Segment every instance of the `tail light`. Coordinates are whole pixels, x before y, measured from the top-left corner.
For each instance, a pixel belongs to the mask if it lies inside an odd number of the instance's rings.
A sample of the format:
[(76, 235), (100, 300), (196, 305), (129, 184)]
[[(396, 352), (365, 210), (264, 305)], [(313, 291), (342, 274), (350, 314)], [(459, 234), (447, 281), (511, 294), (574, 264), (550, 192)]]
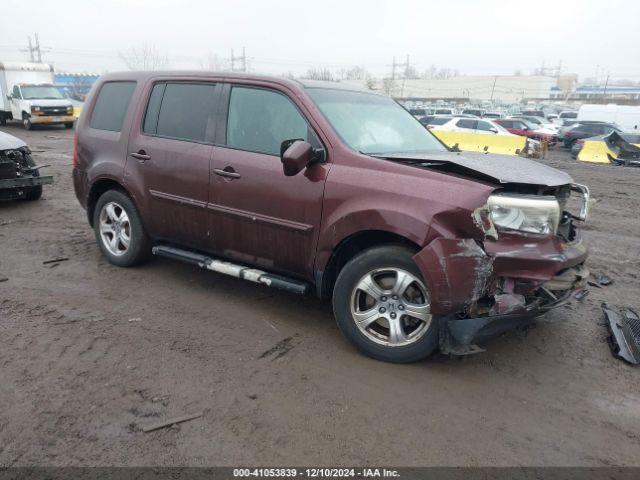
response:
[(73, 168), (74, 169), (78, 168), (79, 161), (78, 160), (78, 136), (77, 131), (74, 133), (73, 144), (72, 169)]

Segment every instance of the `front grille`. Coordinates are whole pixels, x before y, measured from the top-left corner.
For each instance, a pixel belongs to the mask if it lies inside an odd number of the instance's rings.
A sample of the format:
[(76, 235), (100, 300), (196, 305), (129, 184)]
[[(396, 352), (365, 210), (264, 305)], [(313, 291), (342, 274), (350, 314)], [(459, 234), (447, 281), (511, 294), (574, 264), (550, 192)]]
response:
[(40, 107), (40, 111), (42, 115), (47, 116), (62, 116), (67, 114), (67, 107)]
[(21, 177), (30, 172), (29, 158), (29, 154), (27, 149), (23, 147), (20, 149), (0, 151), (0, 179), (12, 179)]

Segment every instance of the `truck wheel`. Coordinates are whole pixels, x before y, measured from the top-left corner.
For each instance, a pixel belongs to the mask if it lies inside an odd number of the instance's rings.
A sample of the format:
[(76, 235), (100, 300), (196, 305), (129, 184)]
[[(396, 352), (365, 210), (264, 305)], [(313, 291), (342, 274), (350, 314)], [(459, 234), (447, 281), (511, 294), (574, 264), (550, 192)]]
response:
[(22, 117), (23, 125), (26, 130), (31, 130), (33, 125), (32, 125), (29, 114), (23, 113)]
[(406, 363), (420, 360), (432, 354), (437, 349), (439, 336), (438, 319), (430, 314), (430, 299), (428, 289), (413, 259), (411, 250), (401, 246), (383, 246), (369, 249), (356, 256), (345, 265), (338, 276), (333, 293), (333, 309), (339, 328), (348, 340), (364, 354), (376, 359), (396, 363)]
[(0, 115), (0, 126), (2, 126), (6, 125), (6, 120), (7, 120), (5, 116), (1, 114)]
[(96, 204), (93, 214), (93, 222), (96, 240), (100, 249), (109, 262), (117, 266), (128, 267), (144, 262), (149, 256), (151, 252), (151, 242), (145, 232), (137, 209), (129, 197), (124, 193), (118, 190), (110, 190), (101, 195)]
[(74, 126), (74, 122), (66, 122), (68, 123), (64, 123), (65, 128), (68, 129), (72, 129)]

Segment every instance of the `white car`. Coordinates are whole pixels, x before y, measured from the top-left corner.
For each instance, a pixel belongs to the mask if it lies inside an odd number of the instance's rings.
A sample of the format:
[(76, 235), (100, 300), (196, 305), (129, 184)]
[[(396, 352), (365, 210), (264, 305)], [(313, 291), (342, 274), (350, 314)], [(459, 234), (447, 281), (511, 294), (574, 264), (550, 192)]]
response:
[(482, 119), (466, 118), (454, 117), (447, 122), (441, 125), (435, 125), (431, 128), (434, 130), (455, 131), (461, 131), (472, 132), (482, 134), (491, 134), (514, 135), (503, 127), (490, 120)]

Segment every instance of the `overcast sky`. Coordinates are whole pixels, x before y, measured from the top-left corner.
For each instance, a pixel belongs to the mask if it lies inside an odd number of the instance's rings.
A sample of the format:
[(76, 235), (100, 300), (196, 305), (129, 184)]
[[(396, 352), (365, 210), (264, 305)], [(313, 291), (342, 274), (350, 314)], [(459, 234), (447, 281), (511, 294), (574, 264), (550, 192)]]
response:
[(217, 57), (224, 67), (233, 48), (238, 55), (245, 46), (251, 71), (280, 74), (290, 71), (298, 75), (311, 67), (344, 68), (359, 65), (378, 76), (389, 74), (393, 55), (399, 61), (409, 55), (411, 62), (420, 73), (433, 64), (440, 68), (456, 69), (465, 74), (512, 74), (516, 69), (526, 73), (542, 65), (555, 67), (562, 60), (563, 72), (576, 72), (582, 77), (611, 74), (612, 78), (626, 77), (640, 82), (640, 0), (554, 0), (509, 1), (505, 0), (404, 0), (386, 1), (364, 0), (281, 0), (172, 0), (1, 0), (2, 26), (0, 30), (0, 61), (27, 60), (29, 55), (19, 50), (26, 47), (28, 34), (38, 33), (45, 51), (43, 60), (53, 62), (57, 71), (92, 71), (123, 70), (125, 66), (118, 54), (146, 44), (168, 57), (171, 69), (201, 68), (210, 64), (209, 58)]

